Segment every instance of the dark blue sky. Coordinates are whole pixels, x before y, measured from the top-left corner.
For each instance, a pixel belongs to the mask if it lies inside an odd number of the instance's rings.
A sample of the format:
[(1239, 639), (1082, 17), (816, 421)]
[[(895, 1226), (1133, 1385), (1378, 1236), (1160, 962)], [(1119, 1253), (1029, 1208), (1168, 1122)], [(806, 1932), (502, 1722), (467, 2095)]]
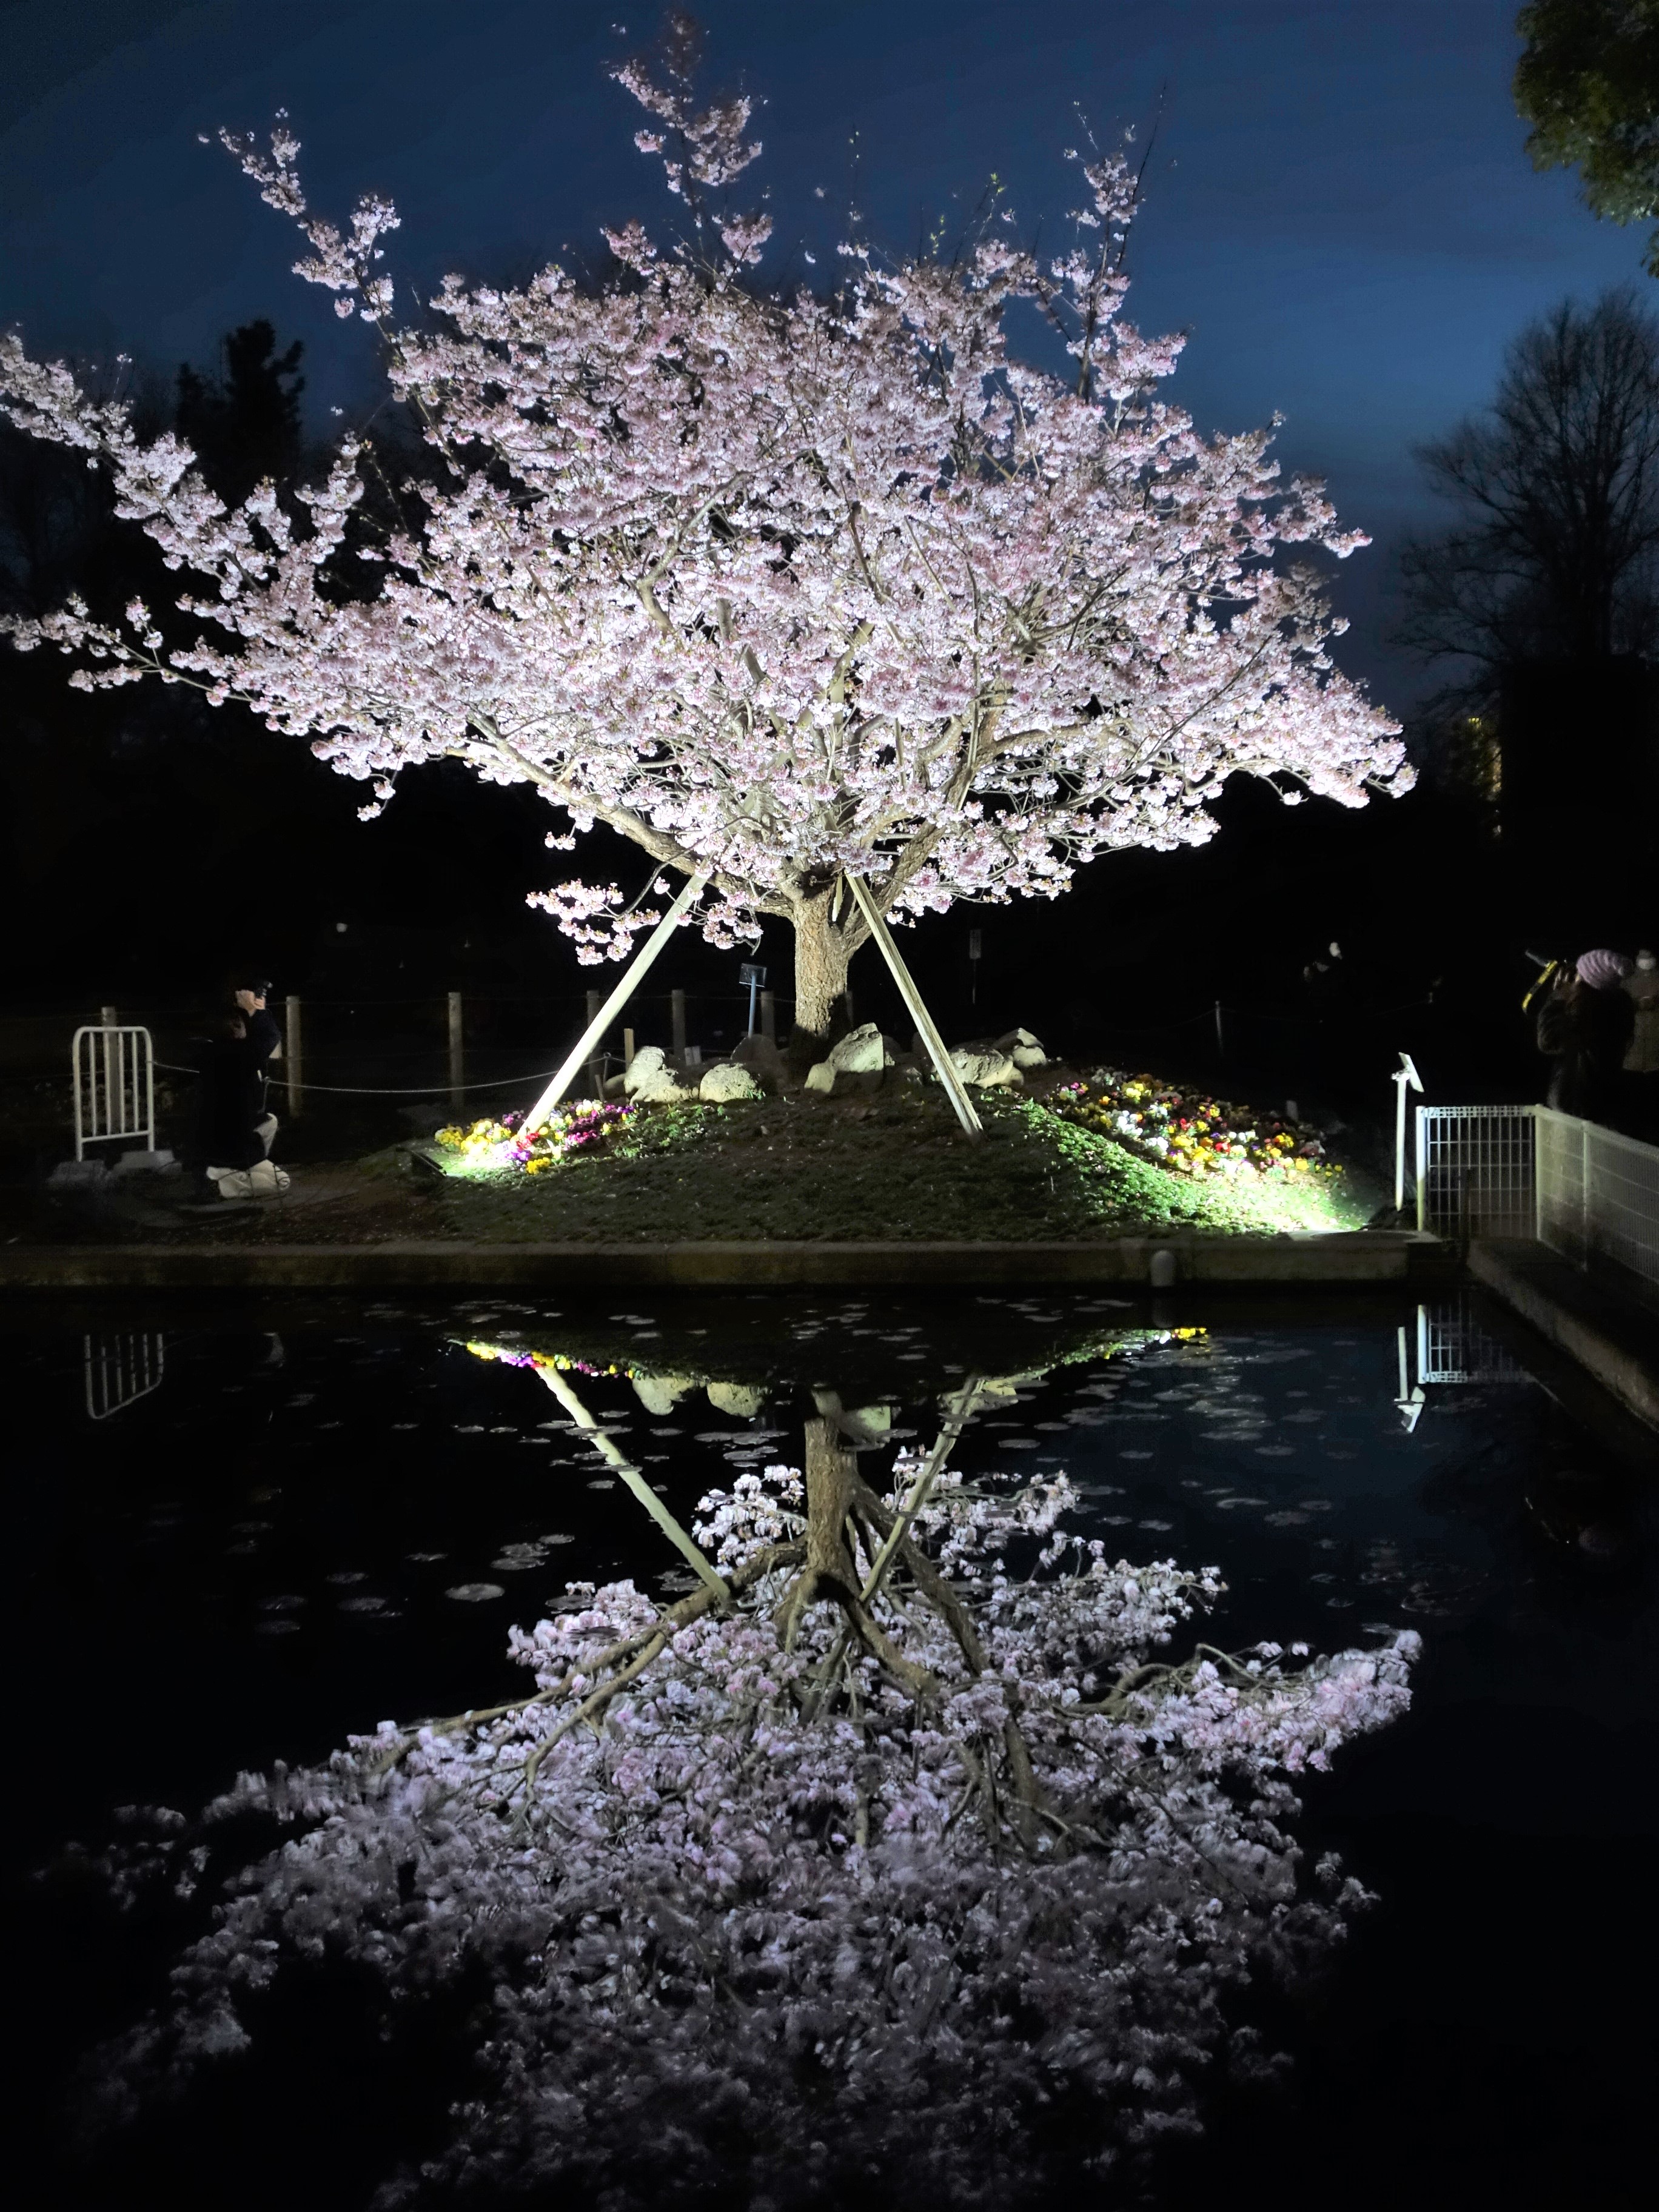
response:
[[(997, 172), (1025, 225), (1064, 214), (1079, 102), (1102, 139), (1163, 113), (1133, 254), (1135, 320), (1192, 333), (1176, 391), (1205, 428), (1237, 428), (1282, 411), (1285, 461), (1328, 476), (1341, 514), (1378, 538), (1340, 574), (1340, 597), (1355, 624), (1340, 657), (1396, 707), (1422, 688), (1422, 674), (1389, 648), (1391, 538), (1424, 512), (1409, 448), (1485, 399), (1508, 338), (1555, 300), (1641, 277), (1642, 233), (1598, 225), (1577, 205), (1574, 179), (1531, 171), (1509, 94), (1516, 0), (704, 0), (714, 77), (763, 96), (763, 164), (781, 240), (832, 243), (836, 211), (854, 197), (877, 236), (898, 247)], [(368, 334), (335, 322), (322, 295), (289, 276), (296, 240), (198, 131), (264, 125), (280, 104), (293, 114), (313, 204), (341, 213), (363, 188), (388, 190), (405, 218), (394, 246), (397, 274), (516, 277), (630, 212), (667, 227), (659, 172), (631, 147), (638, 111), (602, 74), (605, 58), (644, 39), (658, 16), (617, 0), (0, 0), (0, 321), (20, 325), (34, 350), (130, 351), (161, 368), (210, 356), (221, 331), (261, 312), (307, 342), (309, 404), (354, 403), (370, 387)]]

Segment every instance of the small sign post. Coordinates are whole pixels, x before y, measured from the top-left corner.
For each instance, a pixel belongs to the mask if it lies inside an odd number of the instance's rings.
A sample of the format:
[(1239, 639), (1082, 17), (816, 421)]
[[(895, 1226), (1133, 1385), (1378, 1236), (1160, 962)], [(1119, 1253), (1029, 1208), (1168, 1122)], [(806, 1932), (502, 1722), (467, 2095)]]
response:
[(766, 967), (750, 963), (742, 963), (739, 972), (740, 984), (747, 988), (750, 996), (747, 1034), (752, 1037), (756, 1032), (757, 995), (767, 981)]

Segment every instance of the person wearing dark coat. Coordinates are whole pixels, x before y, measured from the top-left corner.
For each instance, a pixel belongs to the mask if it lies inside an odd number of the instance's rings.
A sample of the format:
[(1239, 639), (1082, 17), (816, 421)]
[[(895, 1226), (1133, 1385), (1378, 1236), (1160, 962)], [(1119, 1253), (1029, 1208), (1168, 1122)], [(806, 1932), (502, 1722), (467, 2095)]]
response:
[(203, 1044), (198, 1057), (198, 1089), (196, 1148), (202, 1166), (209, 1170), (246, 1170), (266, 1155), (258, 1126), (264, 1115), (262, 1058), (240, 1012), (226, 1018)]
[(258, 1073), (259, 1103), (255, 1120), (263, 1141), (264, 1156), (268, 1157), (277, 1130), (276, 1118), (269, 1110), (268, 1095), (270, 1061), (282, 1056), (282, 1031), (266, 1006), (267, 984), (258, 982), (237, 988), (234, 998), (245, 1022), (248, 1038), (256, 1053)]
[(1593, 1121), (1613, 1124), (1618, 1119), (1622, 1066), (1634, 1027), (1635, 1008), (1621, 985), (1630, 963), (1617, 953), (1601, 948), (1583, 955), (1570, 976), (1559, 979), (1537, 1013), (1536, 1041), (1540, 1051), (1554, 1060), (1546, 1103), (1558, 1110)]

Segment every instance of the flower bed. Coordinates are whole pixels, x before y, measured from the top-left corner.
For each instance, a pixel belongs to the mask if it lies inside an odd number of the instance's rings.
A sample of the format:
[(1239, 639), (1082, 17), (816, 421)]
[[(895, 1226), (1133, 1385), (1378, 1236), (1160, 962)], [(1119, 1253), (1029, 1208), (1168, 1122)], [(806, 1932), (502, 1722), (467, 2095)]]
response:
[(1050, 1093), (1046, 1103), (1062, 1118), (1108, 1137), (1159, 1166), (1196, 1176), (1256, 1175), (1304, 1176), (1337, 1179), (1344, 1171), (1326, 1158), (1321, 1133), (1312, 1126), (1214, 1099), (1200, 1091), (1160, 1082), (1151, 1075), (1129, 1075), (1103, 1067)]
[(481, 1121), (466, 1127), (454, 1125), (438, 1130), (434, 1142), (447, 1156), (450, 1172), (480, 1175), (520, 1172), (533, 1176), (607, 1146), (633, 1118), (636, 1109), (630, 1102), (577, 1101), (558, 1110), (532, 1132), (523, 1127), (524, 1116), (508, 1114), (498, 1121)]

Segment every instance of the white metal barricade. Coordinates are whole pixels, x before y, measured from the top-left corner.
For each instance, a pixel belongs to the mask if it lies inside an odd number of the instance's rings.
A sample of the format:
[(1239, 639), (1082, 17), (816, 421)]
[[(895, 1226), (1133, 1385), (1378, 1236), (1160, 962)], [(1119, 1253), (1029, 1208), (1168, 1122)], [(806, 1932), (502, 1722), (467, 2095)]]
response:
[(143, 1332), (84, 1337), (83, 1357), (86, 1407), (89, 1419), (104, 1420), (160, 1387), (164, 1376), (164, 1337), (159, 1333)]
[(1535, 1233), (1538, 1242), (1585, 1267), (1598, 1259), (1615, 1261), (1659, 1289), (1659, 1149), (1586, 1121), (1541, 1107), (1535, 1109)]
[(1534, 1109), (1529, 1106), (1419, 1106), (1415, 1127), (1418, 1228), (1462, 1241), (1474, 1237), (1530, 1238), (1535, 1235)]
[(1474, 1297), (1465, 1291), (1435, 1304), (1419, 1304), (1417, 1323), (1417, 1373), (1419, 1384), (1470, 1384), (1526, 1379), (1527, 1370), (1509, 1349), (1480, 1326)]
[(1594, 1123), (1540, 1106), (1425, 1106), (1418, 1108), (1416, 1137), (1419, 1227), (1450, 1238), (1506, 1237), (1534, 1241), (1586, 1267), (1597, 1261), (1612, 1261), (1659, 1289), (1659, 1149)]
[(87, 1143), (141, 1138), (149, 1150), (155, 1150), (153, 1051), (150, 1032), (141, 1025), (105, 1026), (83, 1026), (75, 1032), (72, 1046), (76, 1158), (83, 1159)]

